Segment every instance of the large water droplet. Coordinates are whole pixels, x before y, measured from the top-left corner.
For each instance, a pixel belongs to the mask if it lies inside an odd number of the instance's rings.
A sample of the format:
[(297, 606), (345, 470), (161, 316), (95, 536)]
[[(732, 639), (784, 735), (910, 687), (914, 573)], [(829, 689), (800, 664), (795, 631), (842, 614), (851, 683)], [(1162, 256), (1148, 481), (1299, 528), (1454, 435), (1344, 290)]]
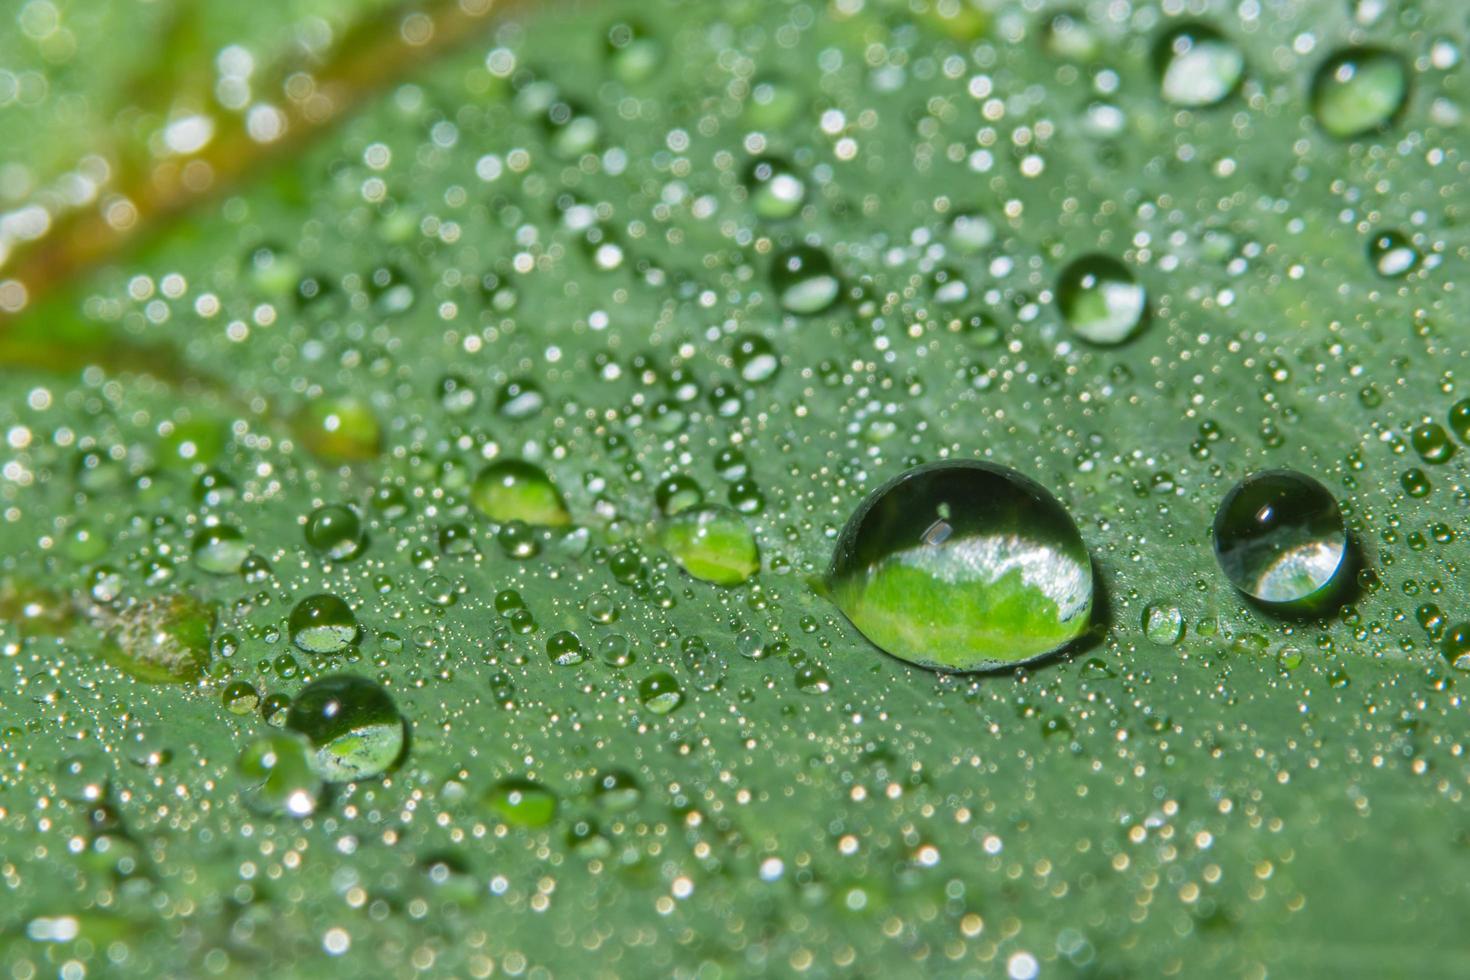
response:
[(294, 420), (293, 430), (300, 441), (314, 455), (330, 462), (357, 462), (375, 458), (381, 449), (381, 427), (375, 414), (366, 403), (352, 396), (336, 398), (321, 398), (308, 403)]
[(183, 683), (197, 680), (208, 667), (211, 659), (211, 639), (216, 617), (212, 607), (184, 592), (144, 599), (123, 610), (100, 647), (104, 659), (136, 678), (149, 683)]
[(489, 788), (482, 797), (481, 803), (506, 825), (533, 828), (545, 826), (554, 819), (558, 806), (558, 799), (552, 791), (541, 785), (530, 780), (516, 777), (504, 780)]
[(1147, 311), (1147, 293), (1126, 266), (1112, 257), (1100, 254), (1091, 254), (1075, 260), (1064, 269), (1058, 281), (1057, 299), (1062, 315), (1074, 332), (1091, 343), (1102, 345), (1117, 345), (1131, 338), (1143, 326)]
[(334, 561), (348, 561), (358, 556), (365, 546), (366, 541), (361, 519), (353, 508), (344, 504), (329, 504), (315, 509), (308, 517), (305, 529), (306, 542), (317, 552)]
[(1354, 47), (1336, 52), (1317, 69), (1312, 81), (1310, 97), (1312, 112), (1323, 129), (1334, 137), (1346, 139), (1368, 134), (1389, 124), (1405, 105), (1410, 84), (1407, 65), (1397, 53), (1378, 48)]
[(477, 477), (470, 492), (471, 502), (480, 512), (497, 522), (521, 521), (528, 525), (543, 526), (563, 526), (570, 523), (570, 517), (560, 492), (545, 472), (533, 464), (519, 459), (505, 459), (490, 464)]
[(345, 782), (378, 776), (393, 766), (403, 753), (405, 742), (405, 725), (391, 697), (379, 684), (367, 678), (350, 674), (322, 677), (304, 688), (292, 702), (286, 720), (287, 727), (307, 737), (315, 754), (309, 757), (313, 770), (323, 779), (333, 782)]
[(358, 628), (353, 611), (344, 600), (334, 594), (317, 594), (302, 599), (291, 612), (288, 623), (290, 638), (299, 649), (311, 653), (333, 653), (344, 649), (356, 639)]
[(751, 161), (744, 176), (751, 206), (758, 217), (769, 220), (778, 220), (792, 217), (800, 210), (806, 198), (806, 184), (797, 171), (786, 161), (778, 157), (762, 156)]
[(1299, 604), (1311, 604), (1326, 598), (1347, 558), (1348, 544), (1344, 522), (1335, 497), (1315, 479), (1290, 470), (1273, 470), (1254, 474), (1238, 482), (1224, 497), (1217, 512), (1213, 528), (1215, 553), (1223, 572), (1238, 590), (1263, 603), (1288, 607)]
[(700, 510), (686, 510), (668, 519), (660, 529), (659, 538), (661, 544), (689, 574), (704, 581), (727, 586), (739, 584), (754, 576), (760, 567), (759, 552), (753, 534), (737, 514), (719, 507)]
[(192, 547), (193, 560), (196, 566), (209, 573), (220, 575), (237, 573), (250, 553), (250, 546), (239, 529), (229, 525), (219, 524), (201, 528), (194, 536)]
[(813, 315), (828, 309), (837, 299), (841, 285), (830, 257), (821, 249), (805, 245), (798, 245), (777, 254), (772, 265), (771, 278), (778, 302), (785, 309), (796, 314)]
[(839, 608), (868, 639), (887, 652), (918, 665), (941, 670), (964, 671), (1016, 665), (1050, 654), (1080, 636), (1089, 626), (1093, 593), (1092, 564), (1076, 526), (1062, 505), (1044, 487), (1008, 468), (978, 461), (949, 461), (916, 467), (877, 489), (863, 502), (840, 533), (826, 584)]
[(296, 817), (306, 817), (316, 810), (322, 794), (322, 781), (311, 768), (308, 755), (309, 743), (300, 735), (292, 733), (275, 733), (255, 739), (243, 750), (237, 762), (237, 769), (251, 787), (244, 797), (253, 810), (268, 814), (284, 813)]
[(1244, 75), (1245, 61), (1240, 49), (1216, 29), (1204, 24), (1193, 23), (1175, 27), (1160, 37), (1153, 51), (1154, 68), (1159, 77), (1163, 99), (1175, 105), (1185, 107), (1206, 107), (1220, 103), (1236, 90)]
[(1420, 264), (1421, 256), (1409, 238), (1400, 232), (1391, 230), (1377, 233), (1370, 239), (1367, 251), (1368, 257), (1375, 271), (1384, 278), (1400, 278), (1414, 271)]

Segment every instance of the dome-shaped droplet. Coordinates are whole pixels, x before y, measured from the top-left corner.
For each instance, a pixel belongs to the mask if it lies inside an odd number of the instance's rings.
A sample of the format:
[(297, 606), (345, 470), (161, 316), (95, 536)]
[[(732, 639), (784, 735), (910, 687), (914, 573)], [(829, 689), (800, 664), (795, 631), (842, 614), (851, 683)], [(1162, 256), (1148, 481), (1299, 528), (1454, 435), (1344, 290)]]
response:
[(131, 676), (149, 683), (183, 683), (195, 681), (208, 669), (211, 658), (211, 638), (216, 620), (215, 609), (184, 592), (146, 598), (126, 608), (119, 614), (100, 647), (104, 658)]
[(1389, 124), (1406, 104), (1410, 84), (1408, 66), (1398, 54), (1381, 48), (1353, 47), (1335, 53), (1316, 70), (1312, 80), (1310, 96), (1312, 112), (1323, 129), (1332, 136), (1345, 139), (1369, 134)]
[(732, 586), (746, 581), (759, 571), (760, 563), (758, 547), (753, 534), (738, 514), (721, 507), (683, 511), (665, 521), (659, 532), (659, 541), (685, 571), (696, 578), (719, 585)]
[(311, 653), (334, 653), (345, 648), (355, 640), (358, 628), (355, 616), (346, 602), (334, 594), (317, 594), (302, 599), (291, 612), (288, 625), (291, 640), (299, 649)]
[(201, 528), (194, 536), (192, 547), (193, 560), (196, 566), (209, 573), (219, 575), (237, 573), (250, 553), (250, 546), (239, 529), (230, 525), (218, 524)]
[(1400, 232), (1391, 230), (1377, 233), (1370, 239), (1367, 251), (1368, 257), (1376, 273), (1385, 278), (1400, 278), (1413, 272), (1420, 264), (1421, 256), (1409, 238)]
[(1017, 665), (1054, 652), (1082, 634), (1089, 626), (1093, 593), (1091, 562), (1076, 525), (1063, 507), (1044, 487), (1008, 468), (989, 463), (957, 460), (916, 467), (879, 488), (863, 502), (840, 533), (826, 584), (839, 608), (867, 638), (885, 651), (915, 664), (940, 670), (965, 671)]
[(497, 818), (507, 825), (532, 828), (545, 826), (553, 820), (558, 808), (558, 798), (552, 791), (540, 784), (524, 778), (515, 777), (503, 780), (489, 788), (481, 798), (482, 805), (492, 812)]
[(1346, 561), (1349, 546), (1345, 525), (1337, 501), (1322, 484), (1303, 474), (1287, 470), (1273, 470), (1254, 474), (1238, 482), (1224, 497), (1217, 512), (1213, 528), (1215, 553), (1223, 572), (1237, 589), (1264, 604), (1291, 606), (1326, 598)]
[(471, 501), (477, 510), (497, 522), (519, 521), (534, 526), (563, 526), (570, 523), (570, 517), (560, 492), (545, 472), (533, 464), (519, 459), (504, 459), (490, 464), (477, 476), (470, 493)]
[(342, 674), (324, 677), (310, 684), (298, 694), (291, 704), (286, 721), (286, 726), (309, 739), (313, 753), (310, 757), (312, 768), (323, 779), (333, 782), (344, 782), (375, 777), (390, 769), (403, 753), (405, 742), (404, 722), (389, 694), (376, 682), (358, 675)]
[(367, 403), (352, 396), (335, 398), (319, 398), (307, 404), (295, 418), (293, 429), (299, 441), (317, 457), (332, 463), (346, 463), (370, 460), (377, 456), (381, 447), (381, 427), (376, 416)]
[(994, 244), (998, 236), (995, 224), (987, 215), (979, 211), (970, 210), (956, 213), (950, 221), (948, 239), (950, 245), (957, 253), (970, 254), (978, 253)]
[(305, 529), (305, 536), (308, 544), (321, 555), (334, 561), (348, 561), (360, 555), (367, 543), (361, 519), (354, 508), (344, 504), (329, 504), (315, 509), (308, 517)]
[(781, 366), (779, 356), (773, 344), (764, 337), (757, 335), (748, 335), (737, 338), (733, 344), (732, 359), (741, 377), (748, 382), (758, 384), (769, 381), (777, 375)]
[(769, 220), (778, 220), (792, 217), (800, 210), (806, 198), (806, 183), (792, 165), (779, 157), (763, 156), (752, 159), (745, 173), (745, 182), (751, 206), (758, 217)]
[(269, 814), (283, 813), (295, 817), (307, 817), (316, 810), (320, 802), (323, 788), (321, 778), (314, 772), (309, 760), (309, 742), (296, 733), (272, 733), (256, 739), (246, 746), (237, 762), (237, 770), (250, 786), (244, 797), (250, 807), (259, 812)]
[(1088, 342), (1100, 345), (1117, 345), (1131, 338), (1143, 326), (1147, 311), (1147, 293), (1128, 268), (1111, 256), (1092, 254), (1075, 260), (1064, 269), (1058, 281), (1057, 300), (1062, 315), (1072, 330)]
[(836, 300), (842, 287), (830, 257), (821, 249), (805, 245), (799, 245), (778, 253), (773, 261), (771, 279), (779, 306), (791, 312), (804, 315), (816, 314), (828, 309)]
[(1153, 60), (1163, 98), (1171, 104), (1189, 108), (1206, 107), (1220, 103), (1235, 91), (1244, 76), (1245, 63), (1242, 51), (1219, 31), (1205, 24), (1192, 23), (1175, 27), (1160, 37), (1153, 50)]
[(1045, 23), (1041, 32), (1045, 50), (1053, 57), (1069, 61), (1083, 62), (1095, 59), (1103, 47), (1098, 32), (1088, 21), (1084, 12), (1065, 10), (1052, 15)]

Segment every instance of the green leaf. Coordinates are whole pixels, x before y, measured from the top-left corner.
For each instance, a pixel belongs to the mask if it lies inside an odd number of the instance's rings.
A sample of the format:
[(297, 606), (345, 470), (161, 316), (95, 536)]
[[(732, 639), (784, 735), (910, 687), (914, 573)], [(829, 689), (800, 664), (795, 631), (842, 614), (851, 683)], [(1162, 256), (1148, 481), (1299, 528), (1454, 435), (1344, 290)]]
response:
[[(1463, 677), (1465, 626), (1470, 347), (1464, 340), (1464, 13), (1453, 3), (1202, 4), (958, 2), (479, 4), (67, 4), (30, 0), (0, 30), (0, 365), (0, 972), (20, 976), (505, 975), (1470, 976), (1459, 913), (1470, 885)], [(971, 458), (1019, 469), (1052, 492), (1078, 526), (1095, 574), (1091, 633), (1023, 670), (960, 677), (907, 664), (869, 644), (821, 586), (842, 528), (869, 492), (920, 463)], [(1282, 618), (1236, 592), (1215, 561), (1211, 529), (1220, 500), (1246, 474), (1275, 468), (1310, 474), (1339, 502), (1355, 564), (1336, 605)], [(307, 684), (346, 673), (380, 685), (404, 721), (402, 758), (326, 787), (281, 725)], [(360, 516), (360, 549), (316, 551), (303, 530), (319, 507)], [(216, 139), (193, 155), (158, 134), (191, 104), (217, 119)], [(1361, 48), (1392, 53), (1360, 87), (1318, 73)], [(887, 602), (909, 623), (948, 616), (896, 581)], [(1006, 630), (1037, 630), (1048, 610), (1008, 603)], [(537, 478), (508, 488), (480, 476), (512, 459)], [(732, 511), (716, 538), (684, 532), (713, 507)], [(275, 107), (297, 128), (267, 146), (257, 135)], [(309, 120), (326, 92), (357, 114)], [(450, 50), (476, 10), (485, 31)]]

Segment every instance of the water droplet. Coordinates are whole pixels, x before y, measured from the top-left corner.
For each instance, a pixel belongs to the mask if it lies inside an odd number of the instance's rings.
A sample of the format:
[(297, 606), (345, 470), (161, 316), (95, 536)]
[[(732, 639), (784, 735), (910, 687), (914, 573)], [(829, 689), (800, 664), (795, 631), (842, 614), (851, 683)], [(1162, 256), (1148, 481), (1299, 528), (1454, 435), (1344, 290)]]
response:
[(468, 412), (476, 405), (477, 393), (468, 380), (461, 375), (450, 373), (442, 377), (439, 383), (439, 404), (450, 414), (459, 415)]
[(1053, 57), (1076, 62), (1084, 62), (1094, 60), (1101, 52), (1101, 43), (1097, 32), (1087, 20), (1086, 14), (1081, 12), (1063, 11), (1048, 18), (1043, 28), (1042, 35), (1045, 48)]
[(186, 683), (198, 679), (208, 668), (211, 658), (211, 639), (216, 617), (214, 608), (187, 594), (175, 593), (143, 599), (123, 610), (101, 644), (103, 658), (135, 678), (150, 683)]
[(780, 370), (780, 361), (774, 347), (769, 340), (757, 335), (749, 335), (738, 338), (733, 345), (732, 357), (737, 371), (744, 380), (753, 384), (764, 383), (774, 378)]
[(253, 713), (259, 707), (260, 699), (259, 693), (252, 684), (242, 681), (237, 681), (227, 685), (221, 693), (221, 704), (234, 715), (245, 715)]
[(602, 773), (595, 778), (593, 785), (593, 795), (598, 806), (610, 812), (623, 812), (636, 807), (642, 798), (641, 786), (631, 773), (620, 769), (611, 769)]
[(749, 99), (743, 107), (747, 122), (755, 127), (774, 130), (782, 128), (793, 120), (801, 109), (803, 100), (798, 88), (785, 78), (769, 75), (756, 77), (751, 83)]
[(695, 511), (684, 511), (666, 520), (660, 528), (659, 542), (685, 571), (696, 578), (719, 585), (732, 586), (750, 580), (760, 569), (759, 551), (753, 534), (736, 513), (718, 508), (709, 508)]
[(345, 463), (371, 460), (379, 454), (381, 447), (381, 428), (376, 416), (366, 403), (352, 396), (335, 398), (321, 398), (308, 403), (295, 419), (293, 428), (297, 438), (311, 453), (328, 462)]
[(324, 593), (306, 597), (296, 604), (289, 617), (288, 628), (292, 642), (303, 651), (321, 654), (339, 652), (355, 641), (358, 631), (356, 618), (348, 604), (336, 595)]
[(558, 800), (555, 794), (543, 786), (524, 778), (512, 778), (503, 780), (489, 788), (482, 797), (481, 803), (504, 823), (511, 826), (530, 828), (542, 827), (552, 823), (558, 808)]
[(692, 636), (685, 638), (681, 645), (681, 659), (691, 678), (691, 682), (696, 689), (704, 691), (716, 690), (723, 681), (727, 670), (727, 665), (723, 655), (709, 646), (702, 637)]
[(1175, 645), (1182, 638), (1185, 626), (1183, 613), (1177, 606), (1154, 604), (1148, 606), (1144, 611), (1142, 623), (1145, 635), (1151, 642), (1165, 646)]
[(1470, 397), (1459, 401), (1452, 405), (1448, 413), (1448, 419), (1449, 427), (1462, 442), (1470, 444)]
[(623, 82), (630, 85), (651, 78), (663, 63), (664, 51), (662, 42), (642, 25), (632, 21), (615, 23), (609, 27), (606, 36), (606, 55), (613, 74)]
[(632, 663), (635, 659), (629, 638), (624, 634), (614, 633), (604, 637), (599, 644), (599, 653), (604, 663), (611, 667), (622, 668)]
[(912, 663), (941, 670), (967, 671), (1019, 664), (1052, 653), (1083, 634), (1089, 625), (1093, 591), (1091, 561), (1075, 524), (1060, 503), (1044, 487), (1008, 468), (976, 461), (949, 461), (916, 467), (874, 491), (855, 512), (840, 534), (826, 583), (837, 606), (865, 636), (883, 650)]
[(779, 220), (792, 217), (801, 209), (806, 197), (806, 184), (796, 170), (786, 161), (778, 157), (764, 156), (752, 159), (745, 173), (745, 182), (751, 206), (758, 217), (768, 220)]
[(1410, 83), (1407, 65), (1398, 54), (1381, 48), (1353, 47), (1336, 52), (1317, 69), (1312, 81), (1310, 97), (1313, 114), (1326, 132), (1335, 137), (1345, 139), (1366, 135), (1390, 124), (1406, 103)]
[(1390, 230), (1375, 234), (1370, 240), (1367, 251), (1369, 260), (1377, 273), (1384, 278), (1400, 278), (1413, 272), (1420, 264), (1421, 256), (1408, 237), (1397, 231)]
[(496, 539), (503, 552), (509, 557), (524, 560), (536, 557), (540, 552), (540, 542), (536, 531), (522, 520), (511, 520), (502, 525), (496, 535)]
[(664, 715), (673, 711), (683, 703), (683, 693), (675, 678), (665, 671), (659, 671), (646, 676), (639, 686), (639, 699), (642, 704), (655, 714)]
[(685, 474), (674, 474), (660, 482), (655, 489), (655, 502), (661, 512), (670, 516), (698, 507), (703, 501), (703, 490), (693, 478)]
[(1126, 266), (1112, 257), (1100, 254), (1091, 254), (1075, 260), (1064, 269), (1058, 281), (1057, 300), (1062, 315), (1074, 332), (1092, 344), (1113, 345), (1122, 343), (1136, 334), (1145, 322), (1147, 311), (1147, 293)]
[(560, 666), (569, 666), (582, 663), (586, 658), (586, 651), (579, 637), (573, 632), (564, 630), (556, 633), (549, 637), (546, 644), (547, 657), (554, 664)]
[(806, 694), (825, 694), (831, 690), (831, 682), (827, 671), (819, 665), (813, 664), (807, 664), (798, 668), (795, 673), (795, 682), (797, 689)]
[(957, 252), (968, 254), (977, 253), (991, 246), (998, 236), (994, 222), (984, 213), (972, 210), (956, 213), (951, 220), (949, 228), (949, 243)]
[(1218, 30), (1206, 24), (1192, 23), (1174, 27), (1159, 38), (1153, 52), (1153, 61), (1163, 97), (1169, 103), (1183, 107), (1205, 107), (1219, 104), (1236, 90), (1244, 76), (1245, 62), (1242, 52)]
[(831, 260), (825, 251), (812, 246), (798, 245), (778, 253), (772, 264), (771, 279), (778, 303), (786, 310), (802, 315), (814, 315), (831, 307), (840, 294), (841, 284)]
[(1470, 671), (1470, 622), (1464, 622), (1455, 625), (1447, 630), (1442, 647), (1443, 655), (1455, 669), (1463, 671)]
[(340, 674), (324, 677), (308, 685), (293, 700), (286, 719), (287, 728), (303, 735), (309, 740), (313, 753), (309, 758), (312, 768), (321, 778), (330, 782), (345, 782), (376, 777), (391, 768), (403, 754), (406, 740), (404, 721), (386, 690), (370, 679), (352, 674)]
[(1449, 434), (1443, 426), (1433, 422), (1424, 422), (1414, 427), (1411, 433), (1411, 443), (1416, 451), (1425, 462), (1432, 464), (1441, 464), (1451, 459), (1455, 453), (1456, 448)]
[(490, 464), (477, 477), (470, 492), (471, 503), (484, 515), (497, 522), (521, 521), (528, 525), (558, 527), (569, 524), (571, 519), (559, 490), (543, 470), (531, 463), (517, 459), (505, 459)]
[(192, 554), (195, 565), (205, 572), (220, 575), (237, 573), (250, 553), (250, 547), (241, 531), (233, 526), (220, 524), (204, 527), (195, 534), (192, 546)]
[(1288, 470), (1273, 470), (1254, 474), (1240, 481), (1226, 494), (1217, 511), (1213, 531), (1216, 556), (1227, 578), (1237, 589), (1260, 602), (1287, 607), (1302, 604), (1312, 605), (1327, 598), (1347, 557), (1347, 532), (1336, 500), (1324, 486), (1308, 476)]
[(361, 519), (354, 509), (344, 504), (333, 504), (316, 508), (309, 516), (305, 528), (306, 542), (317, 552), (334, 561), (348, 561), (358, 556), (363, 551), (366, 541)]
[(318, 808), (322, 794), (322, 780), (313, 772), (308, 759), (309, 743), (296, 733), (277, 733), (254, 739), (242, 752), (237, 762), (237, 770), (251, 787), (244, 797), (253, 810), (267, 814), (285, 814), (299, 818), (308, 816)]
[(522, 420), (530, 418), (537, 414), (545, 407), (546, 399), (539, 386), (533, 381), (523, 378), (507, 381), (496, 394), (496, 410), (503, 417), (514, 420)]

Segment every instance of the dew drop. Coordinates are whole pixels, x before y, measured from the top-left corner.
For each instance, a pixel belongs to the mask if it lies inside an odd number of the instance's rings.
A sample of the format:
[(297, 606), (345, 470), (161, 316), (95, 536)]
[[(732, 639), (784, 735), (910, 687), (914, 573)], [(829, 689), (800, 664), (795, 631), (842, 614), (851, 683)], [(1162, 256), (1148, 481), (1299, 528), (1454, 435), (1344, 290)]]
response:
[(211, 574), (222, 575), (238, 573), (251, 550), (241, 531), (233, 526), (220, 524), (204, 527), (195, 534), (192, 545), (193, 563), (202, 570)]
[(297, 439), (314, 455), (328, 462), (345, 463), (365, 461), (375, 458), (381, 450), (381, 428), (376, 416), (366, 403), (352, 396), (335, 398), (323, 398), (310, 402), (296, 417), (293, 428)]
[(579, 637), (574, 632), (562, 630), (549, 637), (546, 644), (546, 653), (549, 660), (557, 666), (570, 666), (582, 663), (586, 658), (586, 651)]
[(406, 741), (404, 721), (386, 690), (370, 679), (352, 674), (339, 674), (324, 677), (311, 683), (295, 697), (287, 714), (286, 727), (307, 737), (312, 750), (309, 760), (314, 772), (328, 782), (345, 782), (376, 777), (394, 766), (403, 754)]
[(550, 824), (555, 817), (558, 807), (558, 800), (555, 794), (545, 787), (528, 779), (518, 777), (503, 780), (489, 788), (481, 799), (482, 804), (502, 822), (511, 826), (527, 828), (538, 828)]
[(831, 307), (839, 295), (841, 284), (831, 260), (825, 251), (812, 246), (799, 245), (778, 253), (773, 262), (771, 278), (778, 302), (782, 308), (799, 315), (814, 315)]
[(1191, 108), (1212, 106), (1222, 102), (1236, 90), (1244, 75), (1245, 61), (1241, 50), (1216, 29), (1204, 24), (1194, 23), (1174, 27), (1158, 39), (1153, 52), (1153, 62), (1164, 100), (1176, 106)]
[(682, 690), (674, 677), (666, 671), (659, 671), (646, 676), (639, 686), (639, 699), (642, 704), (655, 714), (662, 715), (669, 714), (681, 705), (684, 698)]
[(306, 541), (311, 548), (325, 557), (334, 561), (348, 561), (360, 555), (365, 546), (366, 539), (361, 519), (354, 509), (344, 504), (332, 504), (317, 508), (308, 517), (305, 529)]
[(718, 585), (733, 586), (747, 581), (760, 570), (759, 551), (753, 534), (736, 513), (718, 507), (698, 510), (687, 510), (667, 519), (660, 528), (659, 542), (683, 569), (695, 578)]
[(1240, 481), (1226, 494), (1217, 511), (1213, 529), (1215, 554), (1230, 583), (1251, 598), (1273, 606), (1313, 605), (1329, 596), (1347, 557), (1348, 544), (1345, 526), (1337, 501), (1323, 485), (1308, 476), (1289, 470), (1274, 470), (1253, 474)]
[(291, 642), (305, 652), (321, 654), (340, 652), (356, 640), (358, 629), (356, 618), (348, 604), (336, 595), (325, 593), (306, 597), (296, 604), (289, 617), (288, 626)]
[(265, 814), (284, 814), (299, 818), (309, 816), (317, 809), (323, 792), (322, 781), (312, 770), (309, 760), (309, 743), (300, 734), (283, 732), (260, 737), (248, 744), (237, 760), (236, 769), (250, 787), (244, 798), (252, 809)]
[(492, 520), (502, 523), (516, 521), (535, 526), (559, 527), (569, 524), (571, 519), (559, 490), (543, 470), (531, 463), (517, 459), (506, 459), (489, 464), (476, 478), (470, 492), (470, 499), (475, 508)]
[(779, 220), (792, 217), (799, 212), (806, 198), (806, 184), (796, 170), (786, 161), (778, 157), (764, 156), (752, 159), (745, 173), (745, 182), (751, 206), (758, 217), (768, 220)]
[(184, 683), (196, 680), (207, 670), (211, 659), (211, 637), (217, 616), (214, 609), (185, 592), (142, 599), (119, 613), (113, 627), (104, 639), (101, 648), (103, 658), (137, 679), (150, 683)]
[(918, 466), (877, 489), (858, 508), (840, 534), (825, 585), (839, 608), (874, 645), (904, 660), (941, 671), (965, 671), (1010, 666), (1050, 654), (1080, 636), (1089, 626), (1093, 593), (1092, 564), (1077, 528), (1063, 506), (1044, 487), (1008, 468), (989, 463), (957, 460)]
[(1367, 135), (1390, 124), (1406, 104), (1410, 84), (1407, 64), (1395, 53), (1381, 48), (1351, 47), (1334, 53), (1317, 69), (1312, 81), (1310, 96), (1312, 112), (1323, 129), (1334, 137), (1346, 139)]
[(1151, 604), (1144, 610), (1142, 624), (1145, 635), (1151, 642), (1163, 646), (1171, 646), (1179, 642), (1183, 635), (1185, 626), (1183, 612), (1175, 605)]
[(1115, 258), (1101, 254), (1091, 254), (1075, 260), (1064, 269), (1058, 281), (1057, 301), (1063, 317), (1074, 332), (1090, 343), (1107, 346), (1121, 344), (1136, 334), (1145, 322), (1147, 311), (1147, 296), (1145, 288), (1137, 282), (1130, 270)]
[(1377, 274), (1385, 278), (1400, 278), (1408, 275), (1418, 268), (1422, 258), (1409, 238), (1397, 231), (1385, 231), (1376, 234), (1370, 239), (1367, 251), (1369, 260)]

